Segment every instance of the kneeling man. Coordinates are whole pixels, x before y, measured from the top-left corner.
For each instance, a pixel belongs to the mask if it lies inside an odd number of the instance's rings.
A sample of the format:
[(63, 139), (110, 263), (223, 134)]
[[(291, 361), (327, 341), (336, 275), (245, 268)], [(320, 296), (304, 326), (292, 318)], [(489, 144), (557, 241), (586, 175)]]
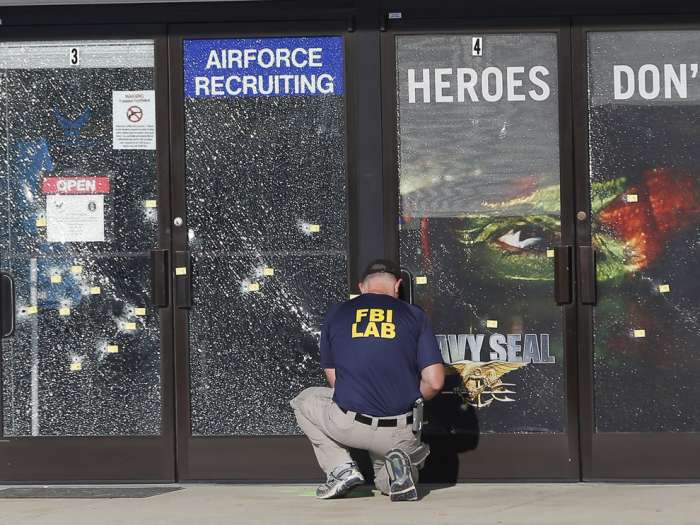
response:
[(391, 261), (377, 260), (370, 264), (365, 271), (359, 286), (362, 293), (359, 297), (334, 306), (328, 313), (322, 328), (320, 347), (321, 363), (331, 387), (309, 387), (291, 401), (299, 425), (311, 442), (319, 464), (327, 475), (327, 481), (317, 488), (317, 497), (324, 499), (342, 497), (355, 487), (364, 483), (364, 478), (351, 458), (348, 448), (367, 449), (373, 462), (376, 486), (384, 494), (390, 495), (392, 501), (417, 500), (416, 484), (418, 473), (429, 453), (429, 446), (421, 442), (420, 422), (414, 425), (413, 406), (438, 394), (444, 384), (444, 369), (441, 354), (428, 318), (421, 309), (398, 299), (401, 276), (399, 267)]

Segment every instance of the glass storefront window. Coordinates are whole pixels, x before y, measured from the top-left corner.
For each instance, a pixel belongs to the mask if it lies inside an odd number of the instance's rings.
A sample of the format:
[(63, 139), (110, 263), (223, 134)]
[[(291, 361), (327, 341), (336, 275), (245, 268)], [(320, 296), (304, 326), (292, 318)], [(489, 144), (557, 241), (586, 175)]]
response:
[[(468, 35), (464, 34), (402, 35), (396, 37), (398, 101), (398, 154), (400, 199), (400, 260), (415, 276), (416, 301), (431, 317), (446, 363), (452, 363), (445, 391), (438, 399), (431, 423), (437, 429), (453, 432), (475, 412), (481, 432), (561, 432), (565, 430), (565, 387), (561, 314), (553, 299), (553, 268), (552, 249), (560, 243), (560, 223), (557, 37), (554, 33)], [(480, 37), (481, 56), (473, 52), (474, 39)], [(463, 430), (475, 431), (473, 424)], [(453, 409), (439, 409), (441, 404)]]
[(697, 49), (700, 44), (700, 31), (629, 31), (589, 33), (588, 39), (589, 130), (592, 238), (598, 254), (598, 303), (595, 309), (594, 350), (594, 393), (595, 427), (598, 432), (695, 432), (700, 430), (700, 407), (696, 401), (700, 393), (700, 358), (697, 353), (700, 312), (700, 277), (696, 265), (700, 235), (700, 181), (695, 164), (700, 146), (697, 125), (700, 114), (700, 83), (698, 79)]
[(6, 436), (97, 436), (152, 435), (160, 433), (160, 335), (158, 314), (149, 303), (149, 250), (157, 245), (157, 180), (155, 138), (154, 45), (152, 40), (112, 41), (0, 42), (0, 156), (0, 265), (14, 276), (17, 293), (17, 330), (13, 337), (2, 340), (3, 408), (3, 431)]
[(192, 435), (255, 435), (300, 433), (288, 402), (306, 386), (325, 384), (319, 365), (318, 342), (322, 318), (331, 304), (347, 299), (347, 228), (343, 39), (339, 37), (290, 37), (257, 39), (184, 40), (187, 214), (193, 277), (193, 307), (190, 313), (190, 382)]

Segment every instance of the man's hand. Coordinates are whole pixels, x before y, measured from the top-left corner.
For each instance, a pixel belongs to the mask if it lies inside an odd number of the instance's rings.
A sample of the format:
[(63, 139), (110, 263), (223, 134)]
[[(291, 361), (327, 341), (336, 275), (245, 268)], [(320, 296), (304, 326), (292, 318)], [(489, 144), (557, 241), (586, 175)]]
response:
[(329, 384), (331, 388), (335, 388), (335, 381), (336, 377), (335, 370), (334, 368), (325, 368), (324, 371)]
[(420, 391), (423, 399), (428, 400), (434, 398), (443, 388), (445, 376), (444, 365), (441, 363), (437, 363), (424, 368), (421, 372)]

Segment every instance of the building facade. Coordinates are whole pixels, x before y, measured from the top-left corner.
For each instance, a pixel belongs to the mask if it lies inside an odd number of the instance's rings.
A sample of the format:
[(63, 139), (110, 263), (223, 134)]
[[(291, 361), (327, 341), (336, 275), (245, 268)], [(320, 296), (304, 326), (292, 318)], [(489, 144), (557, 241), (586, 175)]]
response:
[(318, 336), (326, 308), (357, 293), (357, 277), (368, 260), (395, 257), (404, 269), (404, 298), (422, 306), (431, 317), (449, 374), (445, 390), (429, 407), (425, 436), (433, 451), (422, 479), (435, 482), (485, 480), (697, 479), (700, 475), (700, 393), (698, 248), (700, 241), (700, 179), (693, 159), (698, 155), (700, 9), (675, 2), (533, 2), (496, 1), (486, 5), (348, 0), (335, 2), (90, 3), (0, 7), (0, 150), (0, 312), (2, 331), (0, 429), (0, 482), (257, 480), (306, 481), (321, 477), (309, 446), (296, 425), (288, 401), (303, 388), (324, 383), (318, 363)]

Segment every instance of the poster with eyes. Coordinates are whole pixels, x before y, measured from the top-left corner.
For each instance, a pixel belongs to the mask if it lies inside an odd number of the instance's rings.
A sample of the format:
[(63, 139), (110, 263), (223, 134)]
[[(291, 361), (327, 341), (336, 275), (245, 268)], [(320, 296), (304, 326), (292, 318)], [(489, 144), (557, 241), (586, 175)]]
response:
[[(557, 37), (553, 33), (497, 35), (409, 35), (397, 37), (398, 151), (400, 206), (400, 263), (415, 275), (415, 302), (426, 310), (433, 324), (449, 374), (444, 393), (434, 403), (427, 432), (565, 432), (565, 387), (561, 313), (553, 298), (553, 248), (560, 243), (559, 146), (557, 69)], [(470, 46), (474, 36), (484, 36), (481, 56), (474, 55)]]

